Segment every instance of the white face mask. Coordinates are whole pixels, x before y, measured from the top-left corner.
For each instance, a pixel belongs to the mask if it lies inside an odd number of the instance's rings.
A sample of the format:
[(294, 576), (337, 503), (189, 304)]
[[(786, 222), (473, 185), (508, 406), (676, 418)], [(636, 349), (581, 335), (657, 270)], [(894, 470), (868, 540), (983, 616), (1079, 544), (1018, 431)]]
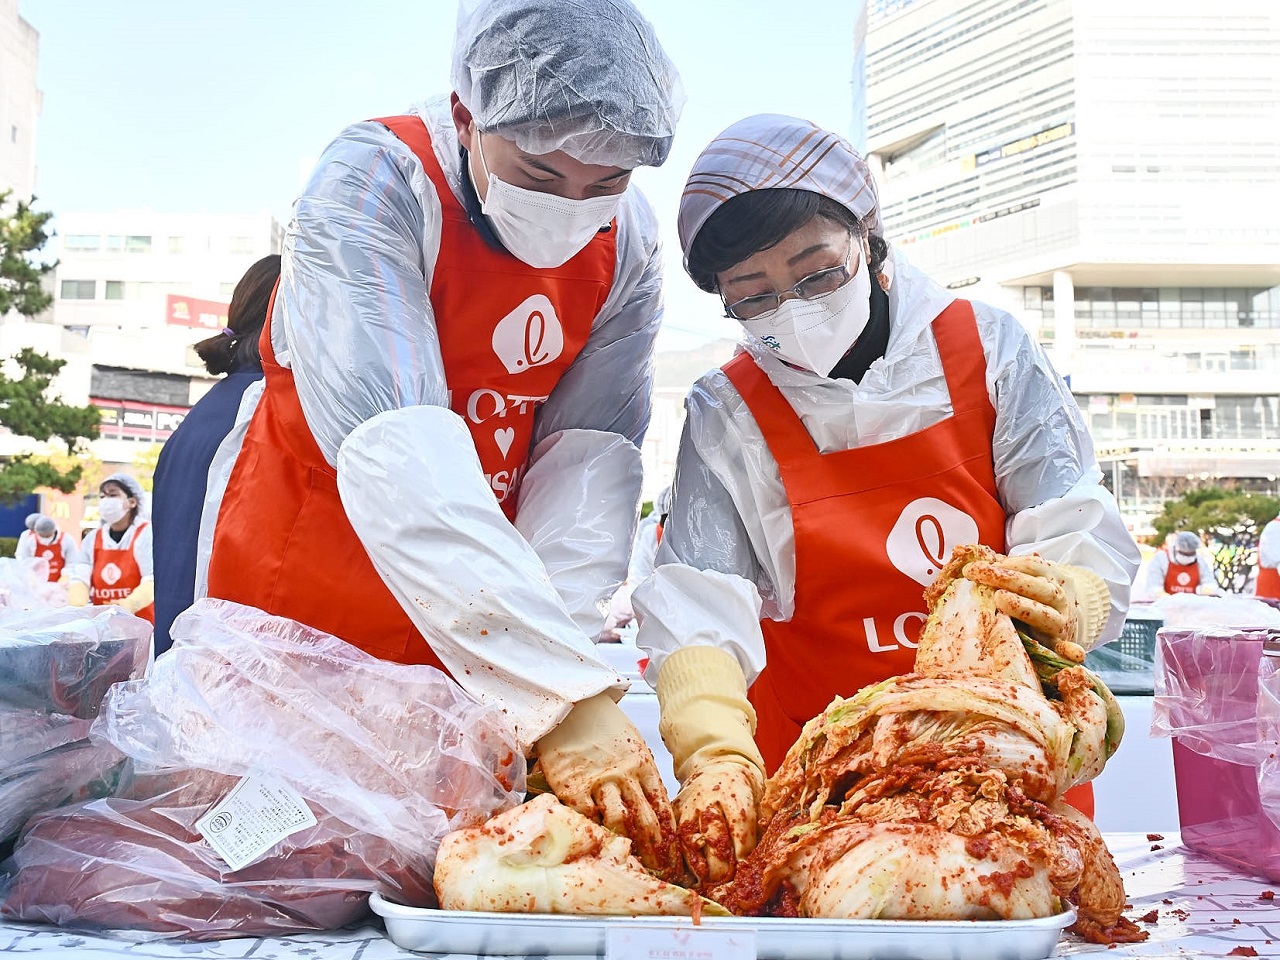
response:
[(1197, 553), (1185, 553), (1180, 551), (1175, 553), (1175, 558), (1178, 563), (1182, 565), (1189, 565), (1195, 562), (1197, 558)]
[(870, 318), (870, 273), (863, 258), (854, 276), (842, 286), (827, 296), (814, 300), (789, 299), (784, 301), (774, 313), (762, 319), (739, 321), (748, 332), (789, 362), (824, 376), (828, 375), (866, 328)]
[[(557, 267), (567, 262), (587, 245), (600, 229), (614, 218), (622, 197), (622, 193), (581, 200), (568, 199), (515, 186), (502, 181), (489, 171), (483, 156), (481, 135), (476, 132), (477, 156), (487, 176), (487, 191), (480, 207), (497, 236), (511, 254), (531, 266), (541, 269)], [(468, 164), (469, 174), (475, 177)]]
[(128, 507), (125, 500), (117, 497), (101, 497), (99, 501), (99, 512), (102, 519), (109, 524), (114, 524), (123, 518), (128, 512)]

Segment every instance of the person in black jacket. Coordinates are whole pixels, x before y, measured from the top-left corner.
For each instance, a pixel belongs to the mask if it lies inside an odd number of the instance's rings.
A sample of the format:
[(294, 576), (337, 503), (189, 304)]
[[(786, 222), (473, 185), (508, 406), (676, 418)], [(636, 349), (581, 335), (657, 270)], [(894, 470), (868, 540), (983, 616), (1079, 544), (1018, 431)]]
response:
[(176, 616), (193, 602), (197, 545), (210, 465), (217, 447), (233, 428), (243, 392), (262, 377), (259, 337), (280, 270), (281, 256), (272, 254), (254, 263), (236, 285), (228, 311), (228, 326), (218, 334), (194, 346), (210, 375), (227, 374), (190, 411), (162, 449), (154, 476), (153, 504), (155, 580), (155, 652), (157, 656), (170, 648), (169, 628)]

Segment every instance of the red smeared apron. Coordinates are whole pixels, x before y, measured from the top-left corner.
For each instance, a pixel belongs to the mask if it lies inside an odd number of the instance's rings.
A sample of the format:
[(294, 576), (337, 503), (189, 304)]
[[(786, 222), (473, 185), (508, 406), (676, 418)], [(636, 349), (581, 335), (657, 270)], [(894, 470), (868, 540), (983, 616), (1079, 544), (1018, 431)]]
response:
[[(105, 528), (101, 527), (94, 533), (93, 555), (94, 559), (90, 585), (90, 597), (93, 605), (106, 605), (126, 598), (142, 583), (142, 573), (132, 550), (138, 538), (147, 525), (144, 521), (136, 526), (128, 547), (120, 548), (105, 536)], [(135, 615), (154, 623), (154, 604), (137, 611)]]
[(985, 357), (970, 303), (959, 300), (952, 302), (932, 323), (953, 409), (952, 416), (924, 430), (890, 441), (822, 455), (788, 401), (746, 353), (723, 367), (755, 418), (778, 466), (791, 509), (795, 535), (795, 610), (790, 621), (762, 620), (768, 665), (748, 692), (758, 716), (756, 739), (770, 773), (776, 769), (808, 720), (822, 712), (835, 696), (849, 696), (865, 685), (913, 671), (916, 642), (926, 616), (922, 593), (957, 545), (976, 541), (1004, 553), (1006, 514), (997, 496), (992, 450), (995, 415), (987, 393)]
[[(442, 205), (442, 237), (430, 292), (452, 409), (466, 421), (486, 476), (508, 519), (515, 516), (520, 478), (527, 462), (536, 411), (584, 346), (612, 286), (616, 255), (615, 231), (600, 232), (585, 249), (560, 268), (538, 270), (484, 243), (451, 191), (420, 118), (408, 116), (380, 120), (419, 157)], [(380, 578), (348, 520), (338, 494), (336, 472), (326, 461), (305, 420), (291, 371), (276, 363), (268, 321), (260, 338), (266, 385), (231, 476), (218, 519), (209, 572), (209, 595), (249, 604), (328, 632), (384, 660), (443, 666)]]

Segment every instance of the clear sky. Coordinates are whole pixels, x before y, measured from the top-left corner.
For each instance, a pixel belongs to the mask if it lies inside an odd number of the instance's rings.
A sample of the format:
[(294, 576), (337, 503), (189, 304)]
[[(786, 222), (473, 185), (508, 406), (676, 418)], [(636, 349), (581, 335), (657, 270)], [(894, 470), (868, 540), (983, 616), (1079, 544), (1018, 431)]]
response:
[[(58, 212), (145, 208), (168, 212), (271, 212), (284, 223), (309, 165), (329, 141), (349, 122), (390, 113), (447, 90), (456, 5), (448, 0), (20, 0), (20, 13), (40, 33), (39, 80), (44, 99), (37, 137), (37, 208)], [(695, 289), (680, 269), (674, 217), (683, 180), (699, 150), (727, 124), (755, 112), (780, 112), (801, 116), (846, 135), (851, 128), (853, 39), (857, 0), (635, 0), (682, 74), (688, 98), (671, 157), (662, 169), (641, 171), (635, 179), (658, 211), (667, 250), (667, 311), (661, 347), (676, 350), (715, 336), (737, 337), (737, 324), (720, 317), (719, 301)]]

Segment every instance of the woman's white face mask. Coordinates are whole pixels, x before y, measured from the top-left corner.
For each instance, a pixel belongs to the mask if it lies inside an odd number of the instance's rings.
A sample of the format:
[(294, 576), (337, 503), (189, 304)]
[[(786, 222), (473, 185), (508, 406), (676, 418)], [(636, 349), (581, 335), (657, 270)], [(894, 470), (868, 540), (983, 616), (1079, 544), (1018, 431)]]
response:
[(126, 500), (122, 498), (109, 496), (102, 496), (99, 501), (99, 512), (102, 519), (109, 524), (113, 524), (125, 517), (129, 509)]
[(788, 362), (826, 377), (865, 330), (870, 318), (871, 279), (865, 258), (860, 257), (857, 271), (845, 284), (826, 296), (814, 300), (790, 299), (783, 301), (776, 311), (765, 318), (739, 321), (745, 330)]
[[(499, 179), (488, 168), (483, 156), (482, 137), (477, 131), (475, 139), (478, 158), (487, 178), (487, 189), (480, 209), (509, 253), (531, 266), (540, 269), (557, 267), (565, 263), (586, 247), (599, 230), (614, 218), (622, 197), (622, 193), (581, 200), (574, 200), (515, 186)], [(468, 163), (468, 172), (475, 180)]]

